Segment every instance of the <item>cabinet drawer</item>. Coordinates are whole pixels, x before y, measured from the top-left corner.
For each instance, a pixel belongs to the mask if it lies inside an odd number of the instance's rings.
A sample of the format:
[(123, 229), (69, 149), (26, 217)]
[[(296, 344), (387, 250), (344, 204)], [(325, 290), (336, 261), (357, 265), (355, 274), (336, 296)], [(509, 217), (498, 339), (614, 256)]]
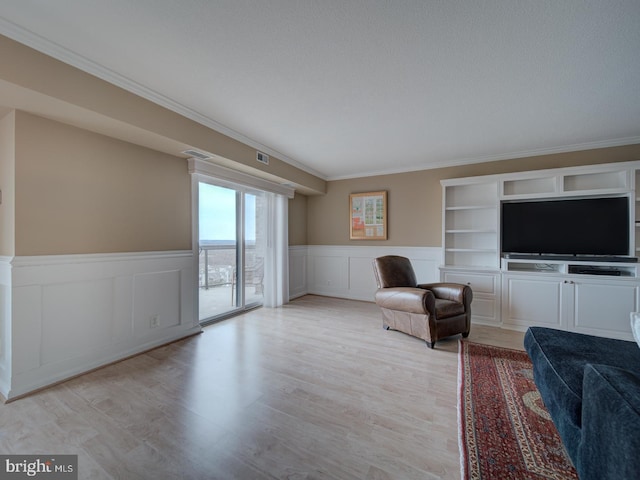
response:
[(449, 282), (469, 285), (474, 293), (496, 294), (496, 275), (488, 275), (474, 274), (450, 272), (444, 272), (444, 281)]

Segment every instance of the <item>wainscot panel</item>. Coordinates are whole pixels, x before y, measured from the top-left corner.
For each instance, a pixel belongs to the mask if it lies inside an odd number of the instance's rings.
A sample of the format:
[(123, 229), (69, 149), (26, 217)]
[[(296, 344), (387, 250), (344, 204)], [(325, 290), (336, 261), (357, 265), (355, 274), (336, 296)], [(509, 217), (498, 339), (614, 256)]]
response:
[(292, 299), (302, 296), (308, 293), (307, 286), (307, 270), (306, 266), (307, 248), (306, 246), (293, 246), (289, 248), (289, 298)]
[(196, 284), (192, 251), (172, 251), (113, 254), (16, 257), (12, 259), (10, 320), (12, 330), (10, 340), (11, 370), (8, 382), (2, 385), (2, 394), (9, 399), (132, 355), (201, 331), (195, 311)]
[(401, 255), (410, 259), (414, 268), (419, 283), (439, 282), (439, 267), (442, 263), (442, 249), (438, 247), (389, 247), (347, 246), (322, 246), (314, 245), (306, 247), (306, 293), (372, 302), (376, 288), (372, 262), (377, 257), (385, 255)]

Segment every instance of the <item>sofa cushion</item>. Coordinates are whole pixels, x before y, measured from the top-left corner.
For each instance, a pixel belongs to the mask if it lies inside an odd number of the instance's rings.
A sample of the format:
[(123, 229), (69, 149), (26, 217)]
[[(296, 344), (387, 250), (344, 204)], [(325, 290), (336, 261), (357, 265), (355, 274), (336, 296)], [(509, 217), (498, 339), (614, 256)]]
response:
[(559, 432), (571, 458), (575, 462), (581, 435), (581, 424), (584, 368), (588, 364), (602, 364), (640, 372), (640, 350), (635, 342), (611, 339), (540, 327), (530, 327), (525, 335), (525, 347), (533, 363), (535, 381), (544, 402)]
[(640, 471), (640, 434), (640, 377), (628, 370), (602, 365), (589, 365), (585, 366), (583, 391), (582, 434), (579, 457), (576, 466), (581, 480), (597, 480), (619, 478), (624, 479), (637, 478)]
[(633, 312), (630, 316), (630, 320), (632, 333), (636, 342), (640, 347), (640, 312)]

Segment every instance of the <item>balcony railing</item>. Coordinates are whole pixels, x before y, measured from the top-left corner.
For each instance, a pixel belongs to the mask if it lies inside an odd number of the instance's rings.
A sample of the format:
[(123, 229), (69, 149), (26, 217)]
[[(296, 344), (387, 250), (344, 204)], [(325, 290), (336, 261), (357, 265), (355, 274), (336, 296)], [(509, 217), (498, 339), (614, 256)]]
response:
[[(235, 279), (237, 260), (236, 255), (236, 245), (235, 244), (223, 244), (217, 245), (201, 244), (199, 247), (199, 287), (207, 289), (222, 286), (235, 284)], [(247, 277), (256, 271), (256, 266), (261, 264), (262, 259), (256, 255), (256, 250), (255, 245), (248, 244), (245, 248), (245, 260)], [(254, 278), (247, 278), (246, 281), (253, 282)]]

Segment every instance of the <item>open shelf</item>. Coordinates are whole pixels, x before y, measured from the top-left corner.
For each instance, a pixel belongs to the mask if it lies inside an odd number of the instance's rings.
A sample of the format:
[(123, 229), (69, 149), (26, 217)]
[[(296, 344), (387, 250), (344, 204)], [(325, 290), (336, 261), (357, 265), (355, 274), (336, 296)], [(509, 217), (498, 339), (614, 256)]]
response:
[(495, 208), (497, 199), (497, 182), (491, 183), (482, 183), (457, 185), (446, 187), (446, 200), (445, 209), (458, 208)]
[(503, 183), (503, 192), (504, 196), (527, 195), (546, 193), (553, 193), (557, 191), (557, 180), (555, 176), (550, 176), (545, 178), (522, 179), (512, 180), (508, 180)]
[(485, 268), (486, 269), (496, 269), (498, 262), (498, 254), (497, 250), (483, 249), (477, 249), (447, 248), (445, 251), (445, 265), (455, 265), (469, 267), (473, 269)]
[(502, 271), (511, 272), (540, 273), (546, 273), (560, 275), (572, 275), (604, 277), (631, 278), (636, 278), (638, 275), (638, 264), (614, 263), (581, 262), (569, 261), (520, 260), (502, 259)]
[(560, 274), (566, 272), (565, 264), (558, 262), (548, 262), (541, 260), (522, 260), (514, 261), (506, 259), (502, 259), (502, 269), (509, 272), (547, 273)]
[(446, 230), (445, 233), (450, 234), (456, 234), (460, 233), (462, 234), (485, 233), (497, 233), (497, 229), (459, 229), (455, 230)]
[(495, 209), (496, 209), (496, 204), (490, 204), (492, 205), (486, 204), (488, 205), (468, 205), (460, 206), (446, 207), (445, 210), (448, 211), (453, 211), (472, 210)]
[(464, 265), (476, 268), (488, 266), (495, 268), (498, 264), (498, 189), (497, 182), (455, 185), (445, 188), (443, 203), (444, 207), (443, 244), (445, 248), (445, 264), (452, 265)]
[(568, 264), (568, 274), (605, 276), (624, 277), (637, 277), (637, 267), (634, 265), (605, 265), (583, 264), (578, 265), (574, 264)]
[(567, 175), (563, 177), (563, 190), (567, 192), (613, 189), (624, 189), (628, 188), (628, 176), (627, 171), (614, 171), (612, 172), (604, 172)]

